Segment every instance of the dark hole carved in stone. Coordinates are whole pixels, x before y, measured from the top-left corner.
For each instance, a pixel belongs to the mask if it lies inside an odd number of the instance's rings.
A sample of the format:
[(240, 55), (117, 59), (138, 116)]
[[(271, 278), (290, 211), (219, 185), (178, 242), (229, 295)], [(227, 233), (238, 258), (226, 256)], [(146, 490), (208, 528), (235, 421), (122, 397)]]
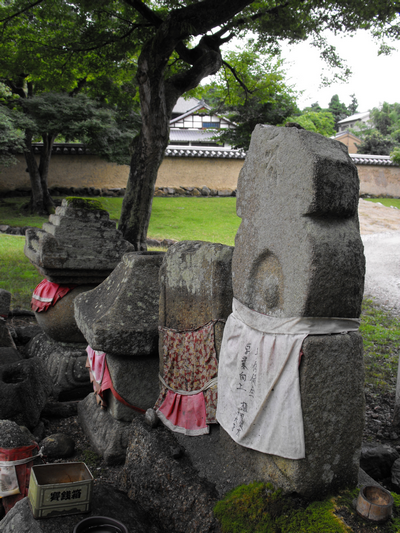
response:
[(2, 378), (3, 382), (9, 384), (15, 384), (24, 382), (27, 378), (26, 372), (21, 368), (16, 368), (14, 369), (10, 369), (5, 371)]
[(262, 313), (276, 313), (283, 308), (283, 276), (281, 266), (277, 257), (267, 249), (255, 261), (252, 266), (249, 278), (246, 284), (246, 305), (252, 309)]

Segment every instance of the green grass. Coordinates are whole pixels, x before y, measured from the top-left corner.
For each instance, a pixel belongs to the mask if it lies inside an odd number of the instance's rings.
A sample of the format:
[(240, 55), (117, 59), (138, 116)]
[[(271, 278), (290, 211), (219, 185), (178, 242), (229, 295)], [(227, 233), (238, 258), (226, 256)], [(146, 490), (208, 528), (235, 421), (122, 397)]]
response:
[(364, 346), (364, 356), (366, 372), (366, 385), (376, 393), (395, 389), (396, 383), (398, 362), (400, 351), (400, 319), (394, 317), (374, 304), (372, 300), (365, 299), (363, 303), (360, 332), (362, 334)]
[(0, 234), (0, 288), (10, 291), (12, 295), (11, 308), (21, 308), (30, 309), (30, 302), (32, 293), (37, 284), (44, 278), (38, 273), (36, 269), (28, 260), (24, 254), (23, 249), (24, 249), (25, 237)]
[(378, 202), (387, 207), (391, 207), (392, 206), (397, 208), (400, 209), (400, 199), (388, 198), (365, 198), (365, 200), (370, 201), (375, 203), (379, 203)]
[[(153, 201), (153, 205), (149, 228), (148, 237), (157, 239), (194, 240), (202, 240), (221, 243), (230, 245), (234, 245), (234, 238), (241, 220), (236, 216), (236, 201), (235, 197), (221, 198), (166, 198), (156, 197)], [(49, 217), (24, 217), (20, 210), (22, 205), (27, 202), (28, 198), (7, 198), (0, 203), (0, 223), (12, 226), (25, 226), (42, 227), (43, 223), (47, 221)], [(122, 206), (122, 198), (101, 197), (100, 200), (103, 206), (109, 213), (111, 219), (118, 221)]]

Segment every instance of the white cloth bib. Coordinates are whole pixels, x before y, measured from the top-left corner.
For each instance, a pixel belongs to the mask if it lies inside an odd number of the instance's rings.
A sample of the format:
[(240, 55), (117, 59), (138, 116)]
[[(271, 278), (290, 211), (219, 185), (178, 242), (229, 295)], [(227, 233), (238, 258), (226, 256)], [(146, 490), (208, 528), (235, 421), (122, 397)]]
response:
[(234, 441), (241, 445), (258, 451), (291, 459), (300, 459), (305, 457), (305, 449), (299, 378), (299, 357), (302, 344), (307, 335), (342, 333), (357, 331), (360, 323), (359, 319), (335, 318), (275, 318), (253, 311), (234, 299), (233, 310), (226, 323), (219, 359), (217, 420)]

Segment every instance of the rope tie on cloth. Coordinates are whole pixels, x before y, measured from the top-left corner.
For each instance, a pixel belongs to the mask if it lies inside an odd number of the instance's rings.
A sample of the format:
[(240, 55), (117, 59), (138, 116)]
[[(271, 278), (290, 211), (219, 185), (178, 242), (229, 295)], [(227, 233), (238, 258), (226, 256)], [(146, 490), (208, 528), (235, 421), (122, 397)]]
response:
[(359, 329), (360, 320), (351, 318), (318, 318), (308, 317), (278, 318), (265, 315), (250, 309), (234, 298), (231, 314), (228, 318), (224, 332), (219, 361), (219, 367), (217, 420), (234, 441), (241, 445), (258, 451), (291, 459), (300, 459), (305, 457), (304, 431), (301, 404), (299, 372), (299, 357), (304, 339), (309, 335), (343, 334)]
[(159, 379), (163, 386), (175, 393), (184, 396), (190, 396), (198, 394), (214, 386), (218, 383), (218, 377), (216, 377), (209, 381), (200, 389), (192, 391), (176, 390), (171, 387), (164, 381), (163, 377), (159, 373)]
[(159, 326), (159, 330), (163, 333), (163, 358), (164, 364), (163, 375), (158, 375), (162, 385), (159, 397), (155, 405), (155, 409), (162, 422), (173, 431), (192, 436), (196, 436), (209, 433), (209, 428), (207, 424), (216, 423), (215, 415), (217, 400), (218, 365), (215, 348), (214, 337), (214, 325), (218, 322), (226, 322), (222, 319), (212, 320), (205, 325), (189, 330), (176, 330)]

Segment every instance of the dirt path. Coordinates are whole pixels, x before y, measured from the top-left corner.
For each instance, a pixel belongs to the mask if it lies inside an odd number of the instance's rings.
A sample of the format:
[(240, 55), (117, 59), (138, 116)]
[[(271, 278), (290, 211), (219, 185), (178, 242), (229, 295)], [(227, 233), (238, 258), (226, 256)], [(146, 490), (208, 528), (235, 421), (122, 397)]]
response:
[(389, 309), (395, 314), (400, 316), (400, 210), (386, 207), (378, 203), (370, 202), (360, 199), (359, 209), (360, 227), (366, 260), (365, 295), (374, 297), (377, 302), (384, 307)]

